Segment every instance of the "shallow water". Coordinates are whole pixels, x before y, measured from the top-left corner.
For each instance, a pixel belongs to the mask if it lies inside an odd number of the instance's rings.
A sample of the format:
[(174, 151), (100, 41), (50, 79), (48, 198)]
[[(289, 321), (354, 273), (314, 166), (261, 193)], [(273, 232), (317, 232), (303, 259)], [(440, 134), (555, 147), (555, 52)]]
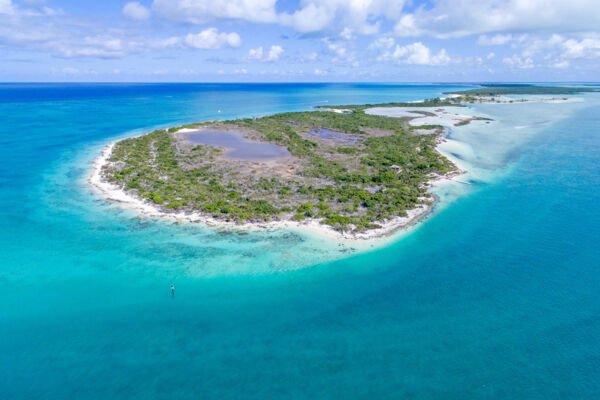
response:
[[(294, 398), (595, 399), (600, 397), (600, 268), (600, 188), (600, 108), (597, 95), (585, 95), (585, 103), (532, 107), (482, 105), (478, 110), (495, 118), (494, 129), (473, 124), (453, 130), (448, 145), (471, 170), (472, 185), (456, 184), (438, 187), (443, 201), (439, 212), (402, 240), (372, 252), (357, 254), (346, 248), (342, 260), (334, 243), (296, 233), (268, 232), (243, 235), (144, 220), (95, 198), (84, 183), (91, 162), (104, 143), (127, 134), (206, 119), (245, 117), (279, 111), (306, 109), (314, 104), (372, 103), (432, 98), (451, 87), (427, 85), (0, 85), (0, 281), (0, 392), (5, 399), (185, 399)], [(175, 283), (176, 297), (170, 298), (169, 286)]]
[(207, 129), (203, 129), (196, 132), (190, 132), (185, 134), (185, 139), (195, 144), (208, 145), (225, 148), (225, 155), (231, 159), (264, 161), (290, 157), (289, 151), (284, 147), (269, 143), (264, 143), (251, 141), (244, 138), (241, 132), (227, 131), (222, 131)]

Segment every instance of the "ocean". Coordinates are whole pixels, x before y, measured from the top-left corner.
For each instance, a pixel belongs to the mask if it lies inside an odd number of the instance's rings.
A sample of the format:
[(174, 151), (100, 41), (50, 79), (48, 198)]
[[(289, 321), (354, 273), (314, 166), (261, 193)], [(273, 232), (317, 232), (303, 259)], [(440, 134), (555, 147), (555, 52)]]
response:
[(93, 160), (108, 142), (157, 128), (204, 120), (257, 116), (284, 111), (307, 110), (316, 105), (405, 101), (436, 97), (446, 91), (472, 87), (466, 85), (333, 84), (0, 84), (0, 397), (8, 399), (328, 399), (332, 398), (373, 399), (600, 399), (600, 94), (577, 95), (572, 102), (474, 106), (469, 112), (495, 119), (489, 125), (479, 123), (453, 129), (442, 148), (460, 165), (469, 169), (463, 184), (441, 185), (435, 189), (440, 201), (434, 214), (412, 230), (368, 251), (299, 232), (218, 232), (199, 226), (180, 225), (147, 219), (100, 199), (86, 183)]

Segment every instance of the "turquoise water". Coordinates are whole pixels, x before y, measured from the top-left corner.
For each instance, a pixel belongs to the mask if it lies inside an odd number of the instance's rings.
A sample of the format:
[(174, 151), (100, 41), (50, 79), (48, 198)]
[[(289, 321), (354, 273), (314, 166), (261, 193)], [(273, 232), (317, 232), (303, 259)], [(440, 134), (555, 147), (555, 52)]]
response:
[[(277, 111), (306, 109), (315, 104), (383, 102), (435, 97), (449, 86), (353, 85), (0, 85), (0, 394), (6, 399), (182, 399), (295, 398), (594, 399), (600, 397), (600, 118), (600, 102), (596, 95), (581, 96), (586, 101), (559, 105), (534, 104), (521, 108), (482, 106), (476, 110), (496, 117), (495, 130), (482, 131), (473, 124), (453, 133), (455, 155), (473, 168), (466, 195), (446, 204), (442, 210), (400, 241), (364, 254), (337, 248), (345, 257), (335, 261), (334, 244), (292, 232), (236, 234), (146, 220), (99, 200), (85, 185), (90, 163), (105, 142), (151, 128), (201, 120), (258, 115)], [(466, 189), (440, 188), (443, 199)], [(170, 298), (170, 283), (176, 284), (176, 297)]]

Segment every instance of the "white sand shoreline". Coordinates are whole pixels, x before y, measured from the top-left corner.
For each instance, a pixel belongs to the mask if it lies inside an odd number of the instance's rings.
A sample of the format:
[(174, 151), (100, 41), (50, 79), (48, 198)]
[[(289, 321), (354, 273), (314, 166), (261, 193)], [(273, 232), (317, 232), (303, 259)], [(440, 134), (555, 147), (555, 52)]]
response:
[[(167, 212), (152, 204), (130, 193), (107, 181), (102, 174), (103, 167), (108, 163), (112, 150), (119, 139), (110, 143), (103, 148), (100, 156), (93, 160), (91, 173), (88, 179), (88, 183), (103, 200), (116, 203), (122, 208), (136, 212), (141, 217), (159, 218), (174, 223), (196, 223), (219, 230), (247, 232), (261, 230), (286, 230), (299, 231), (354, 245), (361, 244), (374, 246), (386, 243), (405, 233), (412, 227), (432, 213), (438, 198), (428, 204), (422, 204), (415, 208), (407, 211), (407, 216), (399, 217), (379, 223), (382, 227), (358, 233), (350, 233), (340, 232), (313, 219), (302, 221), (283, 220), (257, 223), (242, 223), (223, 221), (199, 212)], [(442, 183), (449, 182), (467, 171), (460, 170), (444, 176), (433, 177), (428, 183), (430, 187)], [(452, 126), (457, 119), (445, 121), (441, 118), (442, 125)]]

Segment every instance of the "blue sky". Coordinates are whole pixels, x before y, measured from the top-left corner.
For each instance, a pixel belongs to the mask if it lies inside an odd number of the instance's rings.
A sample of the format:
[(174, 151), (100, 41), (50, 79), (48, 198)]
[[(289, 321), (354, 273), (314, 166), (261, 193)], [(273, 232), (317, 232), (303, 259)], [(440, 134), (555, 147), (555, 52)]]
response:
[(412, 82), (489, 81), (600, 81), (600, 8), (597, 0), (228, 0), (143, 0), (130, 2), (117, 0), (0, 0), (0, 81), (182, 81), (187, 82), (224, 81), (346, 81)]

